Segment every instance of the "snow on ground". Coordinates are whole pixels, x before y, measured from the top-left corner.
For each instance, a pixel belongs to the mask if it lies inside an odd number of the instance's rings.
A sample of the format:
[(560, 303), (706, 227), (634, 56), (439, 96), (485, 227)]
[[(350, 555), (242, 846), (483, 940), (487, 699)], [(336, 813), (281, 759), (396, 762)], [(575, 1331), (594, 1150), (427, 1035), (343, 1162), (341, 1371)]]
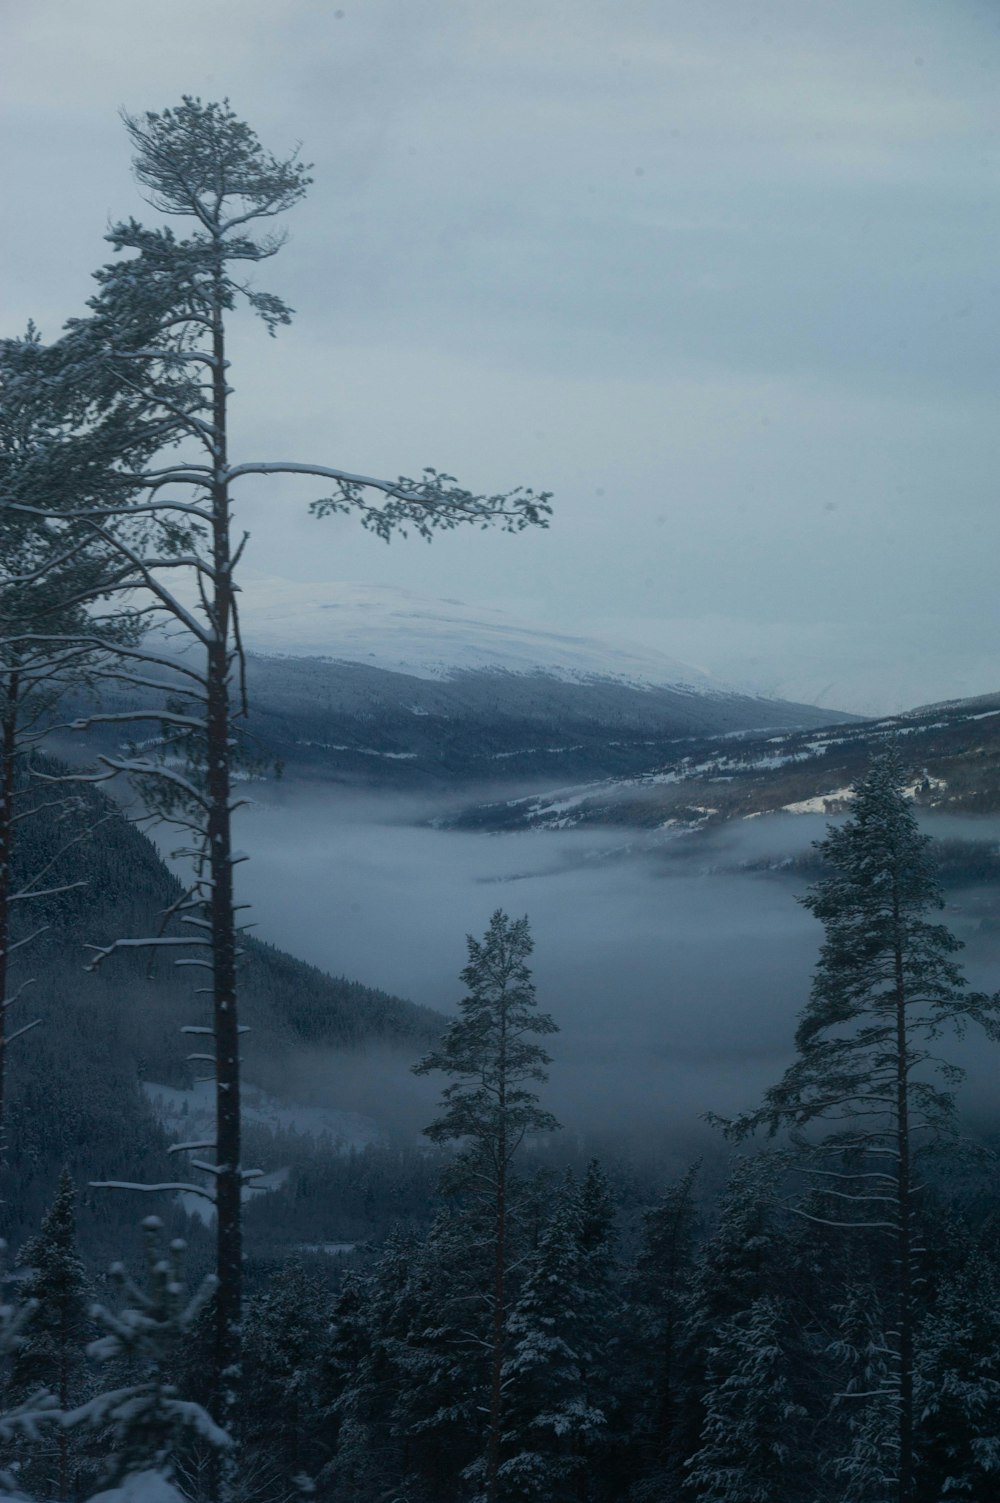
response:
[[(257, 1125), (275, 1134), (293, 1132), (321, 1141), (332, 1151), (341, 1151), (364, 1147), (379, 1140), (381, 1132), (373, 1119), (356, 1112), (282, 1102), (250, 1084), (244, 1084), (242, 1092), (242, 1119), (245, 1125)], [(169, 1134), (181, 1142), (205, 1141), (213, 1138), (215, 1129), (215, 1094), (213, 1081), (203, 1081), (186, 1090), (144, 1080), (143, 1089), (157, 1119)], [(255, 1178), (243, 1188), (244, 1200), (277, 1189), (287, 1180), (289, 1169), (279, 1168)], [(195, 1193), (179, 1192), (178, 1200), (188, 1214), (196, 1216), (207, 1224), (215, 1217), (210, 1201)]]
[[(783, 805), (781, 811), (796, 814), (829, 814), (843, 812), (853, 799), (853, 788), (848, 786), (811, 798)], [(905, 797), (915, 799), (920, 792), (943, 789), (947, 786), (944, 780), (932, 777), (925, 772), (921, 777), (901, 790)]]
[(130, 1474), (119, 1486), (92, 1496), (92, 1503), (185, 1503), (184, 1496), (162, 1473), (155, 1471)]
[(829, 814), (842, 811), (853, 798), (853, 790), (851, 785), (825, 794), (787, 804), (781, 807), (781, 812), (789, 812), (795, 814)]

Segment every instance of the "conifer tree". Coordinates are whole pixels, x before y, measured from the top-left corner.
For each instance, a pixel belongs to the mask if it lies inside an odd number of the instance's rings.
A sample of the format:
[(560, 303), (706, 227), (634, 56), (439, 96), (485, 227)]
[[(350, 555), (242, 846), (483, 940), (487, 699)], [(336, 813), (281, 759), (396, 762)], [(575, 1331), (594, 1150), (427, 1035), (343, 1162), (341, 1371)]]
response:
[(492, 1267), (491, 1287), (485, 1297), (490, 1309), (488, 1419), (487, 1444), (483, 1467), (483, 1492), (488, 1503), (498, 1500), (504, 1413), (503, 1376), (506, 1337), (512, 1165), (527, 1135), (553, 1131), (558, 1125), (552, 1114), (542, 1109), (529, 1084), (545, 1082), (549, 1057), (536, 1039), (558, 1030), (550, 1015), (538, 1012), (535, 991), (527, 961), (533, 949), (527, 917), (513, 920), (499, 909), (494, 912), (482, 942), (468, 936), (469, 961), (460, 975), (468, 991), (440, 1046), (414, 1067), (419, 1074), (441, 1071), (454, 1078), (442, 1093), (442, 1114), (425, 1131), (433, 1142), (460, 1144), (448, 1181), (475, 1200), (489, 1218)]
[(391, 1235), (371, 1276), (349, 1281), (336, 1310), (332, 1357), (343, 1373), (342, 1390), (334, 1408), (338, 1426), (335, 1458), (319, 1477), (320, 1488), (362, 1503), (377, 1503), (395, 1490), (415, 1500), (440, 1503), (458, 1495), (462, 1470), (477, 1454), (481, 1432), (480, 1402), (487, 1387), (489, 1321), (481, 1293), (490, 1271), (487, 1244), (465, 1211), (442, 1210), (422, 1242), (398, 1232)]
[(315, 1476), (324, 1457), (320, 1433), (325, 1383), (324, 1364), (328, 1354), (331, 1320), (331, 1298), (325, 1289), (308, 1274), (300, 1259), (292, 1259), (281, 1268), (262, 1293), (248, 1303), (245, 1323), (244, 1346), (247, 1375), (239, 1418), (239, 1436), (244, 1452), (265, 1451), (269, 1462), (286, 1482), (303, 1475)]
[(766, 1094), (764, 1107), (728, 1125), (737, 1137), (763, 1126), (773, 1133), (787, 1127), (813, 1185), (813, 1200), (799, 1211), (833, 1226), (866, 1227), (893, 1239), (895, 1259), (896, 1380), (898, 1397), (897, 1503), (913, 1503), (915, 1284), (919, 1251), (915, 1241), (915, 1165), (922, 1151), (956, 1136), (953, 1087), (963, 1072), (938, 1057), (935, 1041), (945, 1032), (961, 1034), (973, 1021), (996, 1038), (1000, 998), (969, 993), (953, 955), (962, 947), (947, 928), (927, 916), (943, 904), (927, 845), (905, 791), (906, 775), (897, 749), (891, 748), (873, 759), (869, 772), (854, 788), (851, 817), (817, 846), (832, 871), (802, 901), (824, 925), (825, 936), (809, 1002), (795, 1032), (797, 1059)]
[(942, 1497), (976, 1503), (992, 1503), (1000, 1490), (1000, 1272), (994, 1248), (981, 1247), (943, 1278), (930, 1312), (923, 1319), (917, 1333), (915, 1396), (918, 1415), (915, 1496), (919, 1503), (935, 1503)]
[(577, 1495), (580, 1503), (599, 1498), (620, 1496), (621, 1479), (617, 1471), (623, 1443), (621, 1376), (626, 1344), (623, 1338), (624, 1306), (618, 1251), (617, 1215), (609, 1179), (598, 1160), (589, 1160), (575, 1198), (579, 1215), (580, 1282), (582, 1297), (577, 1314), (577, 1350), (581, 1368), (582, 1390), (587, 1407), (603, 1414), (603, 1424), (577, 1436), (577, 1451), (582, 1462)]
[(806, 1410), (796, 1401), (788, 1375), (787, 1312), (775, 1296), (761, 1296), (745, 1310), (723, 1322), (709, 1351), (702, 1446), (689, 1462), (688, 1488), (698, 1503), (775, 1503), (813, 1503), (816, 1481), (807, 1462)]
[[(252, 476), (294, 475), (318, 481), (326, 493), (312, 504), (317, 515), (351, 512), (383, 539), (410, 529), (425, 537), (467, 522), (514, 531), (547, 521), (548, 497), (523, 489), (479, 497), (436, 469), (419, 478), (386, 480), (312, 462), (251, 457), (238, 462), (230, 453), (230, 404), (236, 376), (230, 368), (230, 319), (240, 304), (259, 317), (272, 335), (292, 317), (283, 299), (250, 283), (247, 273), (277, 253), (283, 242), (270, 223), (302, 200), (312, 179), (295, 151), (281, 158), (268, 151), (228, 105), (185, 96), (177, 107), (123, 118), (134, 152), (134, 174), (157, 212), (181, 223), (184, 233), (130, 221), (114, 224), (107, 237), (119, 258), (96, 273), (98, 287), (86, 319), (73, 322), (67, 337), (120, 393), (123, 417), (165, 449), (180, 448), (172, 463), (120, 467), (121, 479), (144, 499), (85, 513), (95, 532), (123, 561), (122, 585), (142, 586), (161, 624), (185, 634), (193, 651), (185, 660), (144, 643), (130, 654), (138, 683), (155, 688), (170, 679), (161, 707), (131, 716), (158, 726), (160, 751), (102, 756), (103, 776), (123, 774), (140, 781), (145, 808), (184, 830), (193, 875), (186, 898), (171, 914), (187, 922), (186, 931), (127, 937), (97, 953), (96, 965), (120, 946), (192, 945), (210, 974), (211, 1021), (188, 1026), (203, 1038), (197, 1058), (213, 1071), (216, 1084), (215, 1138), (187, 1146), (193, 1167), (209, 1180), (184, 1187), (213, 1200), (216, 1210), (216, 1417), (223, 1425), (239, 1389), (242, 1282), (242, 1190), (248, 1174), (241, 1163), (240, 1054), (237, 982), (239, 947), (232, 840), (234, 744), (247, 704), (236, 570), (248, 536), (235, 534), (233, 510), (239, 483)], [(150, 519), (153, 536), (142, 548), (121, 537), (123, 524)], [(186, 576), (190, 606), (174, 582)]]
[(834, 1437), (829, 1447), (831, 1472), (843, 1481), (846, 1493), (858, 1503), (882, 1503), (895, 1489), (899, 1468), (899, 1390), (896, 1356), (887, 1333), (891, 1320), (874, 1284), (854, 1278), (833, 1310), (839, 1329), (826, 1354), (833, 1359), (837, 1383), (829, 1417)]
[(693, 1191), (698, 1165), (693, 1165), (644, 1217), (640, 1248), (628, 1286), (631, 1356), (629, 1397), (633, 1415), (632, 1434), (636, 1463), (644, 1484), (658, 1492), (666, 1489), (668, 1476), (677, 1481), (678, 1469), (675, 1443), (681, 1405), (684, 1331), (689, 1308), (695, 1260), (696, 1210)]
[[(13, 1359), (9, 1391), (16, 1400), (41, 1390), (49, 1390), (64, 1413), (81, 1400), (88, 1385), (86, 1346), (92, 1330), (90, 1284), (77, 1250), (75, 1206), (76, 1191), (68, 1169), (63, 1171), (55, 1198), (37, 1233), (21, 1250), (20, 1261), (29, 1271), (23, 1286), (25, 1298), (37, 1305)], [(31, 1458), (27, 1469), (54, 1498), (66, 1503), (71, 1494), (70, 1466), (72, 1453), (71, 1436), (65, 1428), (57, 1430), (53, 1454), (46, 1450)]]
[[(2, 1408), (0, 1412), (0, 1444), (6, 1449), (12, 1442), (21, 1446), (40, 1442), (44, 1428), (59, 1421), (57, 1401), (53, 1395), (43, 1388), (28, 1394), (18, 1401), (12, 1399), (5, 1386)], [(4, 1298), (0, 1303), (0, 1361), (6, 1366), (10, 1360), (23, 1346), (26, 1339), (26, 1330), (38, 1307), (34, 1299), (15, 1300)], [(0, 1469), (0, 1497), (24, 1503), (23, 1494), (12, 1472)], [(5, 1245), (0, 1241), (0, 1257), (6, 1252)]]
[(58, 811), (66, 821), (60, 856), (85, 837), (73, 794), (57, 797), (51, 783), (27, 775), (32, 753), (43, 740), (62, 697), (110, 669), (108, 651), (94, 648), (95, 633), (101, 633), (105, 650), (134, 641), (140, 619), (134, 610), (101, 611), (96, 602), (118, 586), (120, 569), (88, 524), (72, 513), (99, 497), (120, 499), (125, 485), (112, 467), (123, 457), (139, 458), (144, 450), (125, 438), (116, 425), (92, 421), (80, 432), (87, 403), (76, 382), (67, 378), (64, 352), (44, 344), (31, 324), (23, 338), (0, 340), (0, 1165), (6, 1153), (7, 1052), (10, 1044), (37, 1024), (33, 1021), (11, 1031), (7, 1015), (31, 982), (14, 985), (11, 958), (40, 931), (15, 923), (16, 917), (66, 888), (52, 883), (57, 855), (28, 868), (21, 858), (29, 826)]
[(605, 1320), (609, 1282), (596, 1258), (609, 1241), (596, 1175), (590, 1173), (586, 1199), (570, 1180), (561, 1193), (510, 1314), (503, 1379), (505, 1398), (503, 1458), (499, 1475), (499, 1496), (540, 1502), (583, 1499), (591, 1494), (586, 1484), (587, 1460), (598, 1448), (607, 1424), (607, 1414), (594, 1400), (595, 1373), (602, 1359), (601, 1341), (609, 1335)]
[(733, 1340), (738, 1344), (747, 1313), (755, 1304), (778, 1296), (785, 1282), (787, 1262), (784, 1240), (775, 1225), (773, 1192), (774, 1166), (768, 1155), (738, 1159), (733, 1166), (719, 1211), (718, 1224), (702, 1247), (691, 1277), (683, 1327), (678, 1336), (678, 1377), (673, 1422), (673, 1457), (667, 1471), (676, 1478), (678, 1465), (684, 1465), (703, 1445), (710, 1382), (708, 1374), (709, 1353), (720, 1329), (737, 1318)]

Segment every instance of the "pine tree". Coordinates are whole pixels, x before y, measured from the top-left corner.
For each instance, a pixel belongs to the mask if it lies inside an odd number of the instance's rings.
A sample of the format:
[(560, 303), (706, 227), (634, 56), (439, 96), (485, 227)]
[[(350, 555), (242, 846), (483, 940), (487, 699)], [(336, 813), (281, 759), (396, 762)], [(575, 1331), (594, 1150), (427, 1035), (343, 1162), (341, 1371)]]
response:
[(468, 936), (469, 960), (461, 975), (468, 992), (440, 1047), (414, 1067), (419, 1074), (441, 1071), (455, 1078), (442, 1094), (443, 1114), (425, 1130), (433, 1142), (461, 1144), (449, 1180), (477, 1201), (489, 1218), (493, 1268), (487, 1301), (490, 1307), (488, 1429), (483, 1471), (484, 1494), (489, 1503), (497, 1503), (504, 1426), (503, 1373), (505, 1358), (510, 1200), (513, 1162), (527, 1135), (555, 1130), (556, 1118), (541, 1108), (528, 1083), (544, 1083), (550, 1059), (535, 1038), (558, 1031), (549, 1014), (539, 1013), (527, 961), (532, 949), (528, 918), (513, 920), (498, 908), (494, 913), (482, 942)]
[[(739, 1137), (763, 1125), (773, 1133), (789, 1127), (800, 1158), (812, 1175), (813, 1201), (801, 1211), (835, 1226), (869, 1227), (893, 1238), (895, 1254), (895, 1312), (898, 1401), (898, 1503), (913, 1503), (915, 1283), (918, 1248), (915, 1242), (915, 1162), (921, 1151), (955, 1135), (954, 1085), (963, 1072), (938, 1058), (934, 1042), (946, 1031), (960, 1034), (973, 1021), (997, 1037), (1000, 998), (969, 993), (953, 957), (961, 945), (946, 928), (927, 919), (943, 903), (924, 836), (905, 792), (906, 777), (898, 752), (893, 748), (874, 758), (868, 774), (854, 787), (851, 817), (817, 846), (832, 871), (802, 901), (824, 925), (825, 937), (810, 999), (796, 1030), (797, 1058), (779, 1084), (767, 1091), (764, 1107), (728, 1126)], [(822, 1138), (814, 1130), (819, 1124), (831, 1128)], [(814, 1198), (823, 1186), (824, 1205)]]
[[(178, 106), (123, 119), (134, 151), (134, 174), (155, 209), (183, 226), (148, 228), (131, 219), (113, 226), (107, 237), (119, 258), (99, 270), (88, 318), (72, 323), (67, 339), (118, 391), (132, 392), (123, 417), (165, 449), (182, 449), (171, 464), (146, 464), (127, 478), (148, 497), (90, 519), (97, 534), (120, 553), (124, 582), (142, 587), (156, 623), (185, 634), (193, 651), (183, 660), (144, 644), (130, 653), (137, 683), (156, 688), (166, 669), (170, 687), (162, 707), (113, 715), (159, 725), (159, 753), (138, 749), (100, 759), (108, 776), (120, 773), (138, 781), (149, 816), (181, 827), (192, 866), (191, 886), (169, 915), (187, 920), (186, 937), (210, 972), (211, 1021), (188, 1030), (206, 1037), (199, 1058), (213, 1070), (217, 1088), (215, 1140), (187, 1146), (213, 1157), (190, 1160), (209, 1182), (187, 1186), (216, 1204), (216, 1412), (223, 1426), (239, 1390), (242, 1283), (242, 1198), (240, 1060), (237, 978), (240, 927), (234, 898), (233, 789), (235, 742), (248, 708), (235, 572), (248, 537), (234, 532), (233, 508), (240, 482), (251, 476), (294, 475), (319, 481), (325, 494), (312, 504), (316, 515), (350, 512), (385, 540), (410, 528), (424, 537), (466, 522), (512, 531), (547, 522), (549, 498), (524, 489), (478, 497), (438, 470), (426, 469), (421, 479), (385, 480), (313, 463), (252, 458), (238, 463), (230, 453), (231, 318), (238, 306), (249, 307), (272, 335), (292, 319), (284, 300), (247, 282), (247, 272), (276, 254), (283, 242), (270, 223), (300, 202), (312, 180), (297, 153), (274, 156), (228, 105), (185, 96)], [(120, 946), (183, 944), (178, 932), (124, 939), (97, 952), (96, 965)], [(148, 547), (121, 539), (120, 527), (144, 516), (152, 525)], [(173, 582), (187, 578), (190, 608)]]
[(7, 1016), (29, 983), (13, 986), (10, 958), (30, 936), (16, 937), (15, 914), (66, 889), (53, 881), (53, 858), (24, 869), (25, 832), (58, 805), (67, 825), (63, 853), (83, 838), (73, 794), (58, 798), (49, 780), (29, 777), (29, 764), (62, 697), (108, 668), (108, 652), (94, 649), (95, 634), (100, 633), (107, 649), (134, 641), (138, 626), (136, 613), (120, 609), (110, 616), (96, 602), (116, 589), (119, 568), (88, 522), (71, 514), (78, 509), (120, 499), (125, 483), (112, 470), (118, 459), (140, 460), (143, 450), (126, 441), (115, 425), (93, 420), (81, 431), (84, 403), (76, 384), (66, 379), (62, 352), (44, 344), (32, 324), (23, 338), (0, 341), (0, 1166), (6, 1155), (7, 1050), (35, 1021), (10, 1031)]
[[(85, 1348), (92, 1330), (90, 1284), (77, 1250), (75, 1209), (76, 1191), (68, 1170), (64, 1170), (53, 1202), (37, 1233), (21, 1250), (20, 1261), (29, 1271), (23, 1285), (24, 1296), (37, 1306), (12, 1363), (10, 1391), (14, 1399), (22, 1399), (39, 1390), (51, 1391), (61, 1411), (66, 1412), (80, 1401), (88, 1385)], [(52, 1454), (47, 1448), (31, 1459), (26, 1470), (53, 1497), (65, 1503), (71, 1492), (70, 1465), (73, 1452), (69, 1432), (62, 1427), (57, 1434)]]

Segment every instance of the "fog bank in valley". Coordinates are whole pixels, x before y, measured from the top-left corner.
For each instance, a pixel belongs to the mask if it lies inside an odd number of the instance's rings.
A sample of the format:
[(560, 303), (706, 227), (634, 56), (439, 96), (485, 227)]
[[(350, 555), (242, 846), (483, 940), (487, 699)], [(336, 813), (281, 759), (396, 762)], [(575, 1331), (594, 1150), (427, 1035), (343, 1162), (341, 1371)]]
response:
[[(572, 1134), (640, 1140), (652, 1153), (692, 1150), (705, 1140), (704, 1111), (731, 1113), (755, 1104), (791, 1059), (795, 1019), (806, 998), (823, 931), (795, 900), (807, 881), (779, 869), (784, 856), (805, 851), (827, 829), (824, 818), (781, 816), (742, 822), (705, 837), (636, 836), (624, 831), (467, 833), (432, 827), (433, 808), (415, 801), (290, 787), (274, 789), (243, 812), (240, 839), (253, 858), (240, 867), (243, 900), (252, 902), (259, 935), (309, 962), (451, 1013), (462, 995), (459, 973), (466, 960), (465, 934), (481, 935), (494, 908), (530, 916), (536, 946), (533, 965), (540, 1006), (553, 1014), (561, 1031), (548, 1042), (554, 1060), (544, 1098)], [(414, 1079), (407, 1058), (379, 1051), (365, 1059), (313, 1053), (297, 1060), (288, 1088), (345, 1108), (368, 1112), (395, 1130), (418, 1130), (429, 1118), (442, 1081)], [(968, 946), (962, 958), (974, 985), (997, 988), (1000, 934), (982, 922), (985, 902), (963, 892), (943, 916)], [(970, 1067), (969, 1104), (988, 1103), (1000, 1053), (976, 1039), (944, 1051)], [(996, 821), (946, 820), (934, 824), (942, 835), (996, 839)], [(252, 1039), (246, 1070), (253, 1077)]]

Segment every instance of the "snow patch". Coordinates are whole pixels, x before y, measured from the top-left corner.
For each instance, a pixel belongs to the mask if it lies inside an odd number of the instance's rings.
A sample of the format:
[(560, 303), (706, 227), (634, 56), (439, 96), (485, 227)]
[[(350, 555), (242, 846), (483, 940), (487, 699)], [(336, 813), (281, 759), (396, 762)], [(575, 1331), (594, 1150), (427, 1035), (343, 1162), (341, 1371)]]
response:
[(826, 814), (843, 811), (853, 798), (853, 788), (849, 786), (825, 794), (783, 805), (781, 811), (796, 814)]

